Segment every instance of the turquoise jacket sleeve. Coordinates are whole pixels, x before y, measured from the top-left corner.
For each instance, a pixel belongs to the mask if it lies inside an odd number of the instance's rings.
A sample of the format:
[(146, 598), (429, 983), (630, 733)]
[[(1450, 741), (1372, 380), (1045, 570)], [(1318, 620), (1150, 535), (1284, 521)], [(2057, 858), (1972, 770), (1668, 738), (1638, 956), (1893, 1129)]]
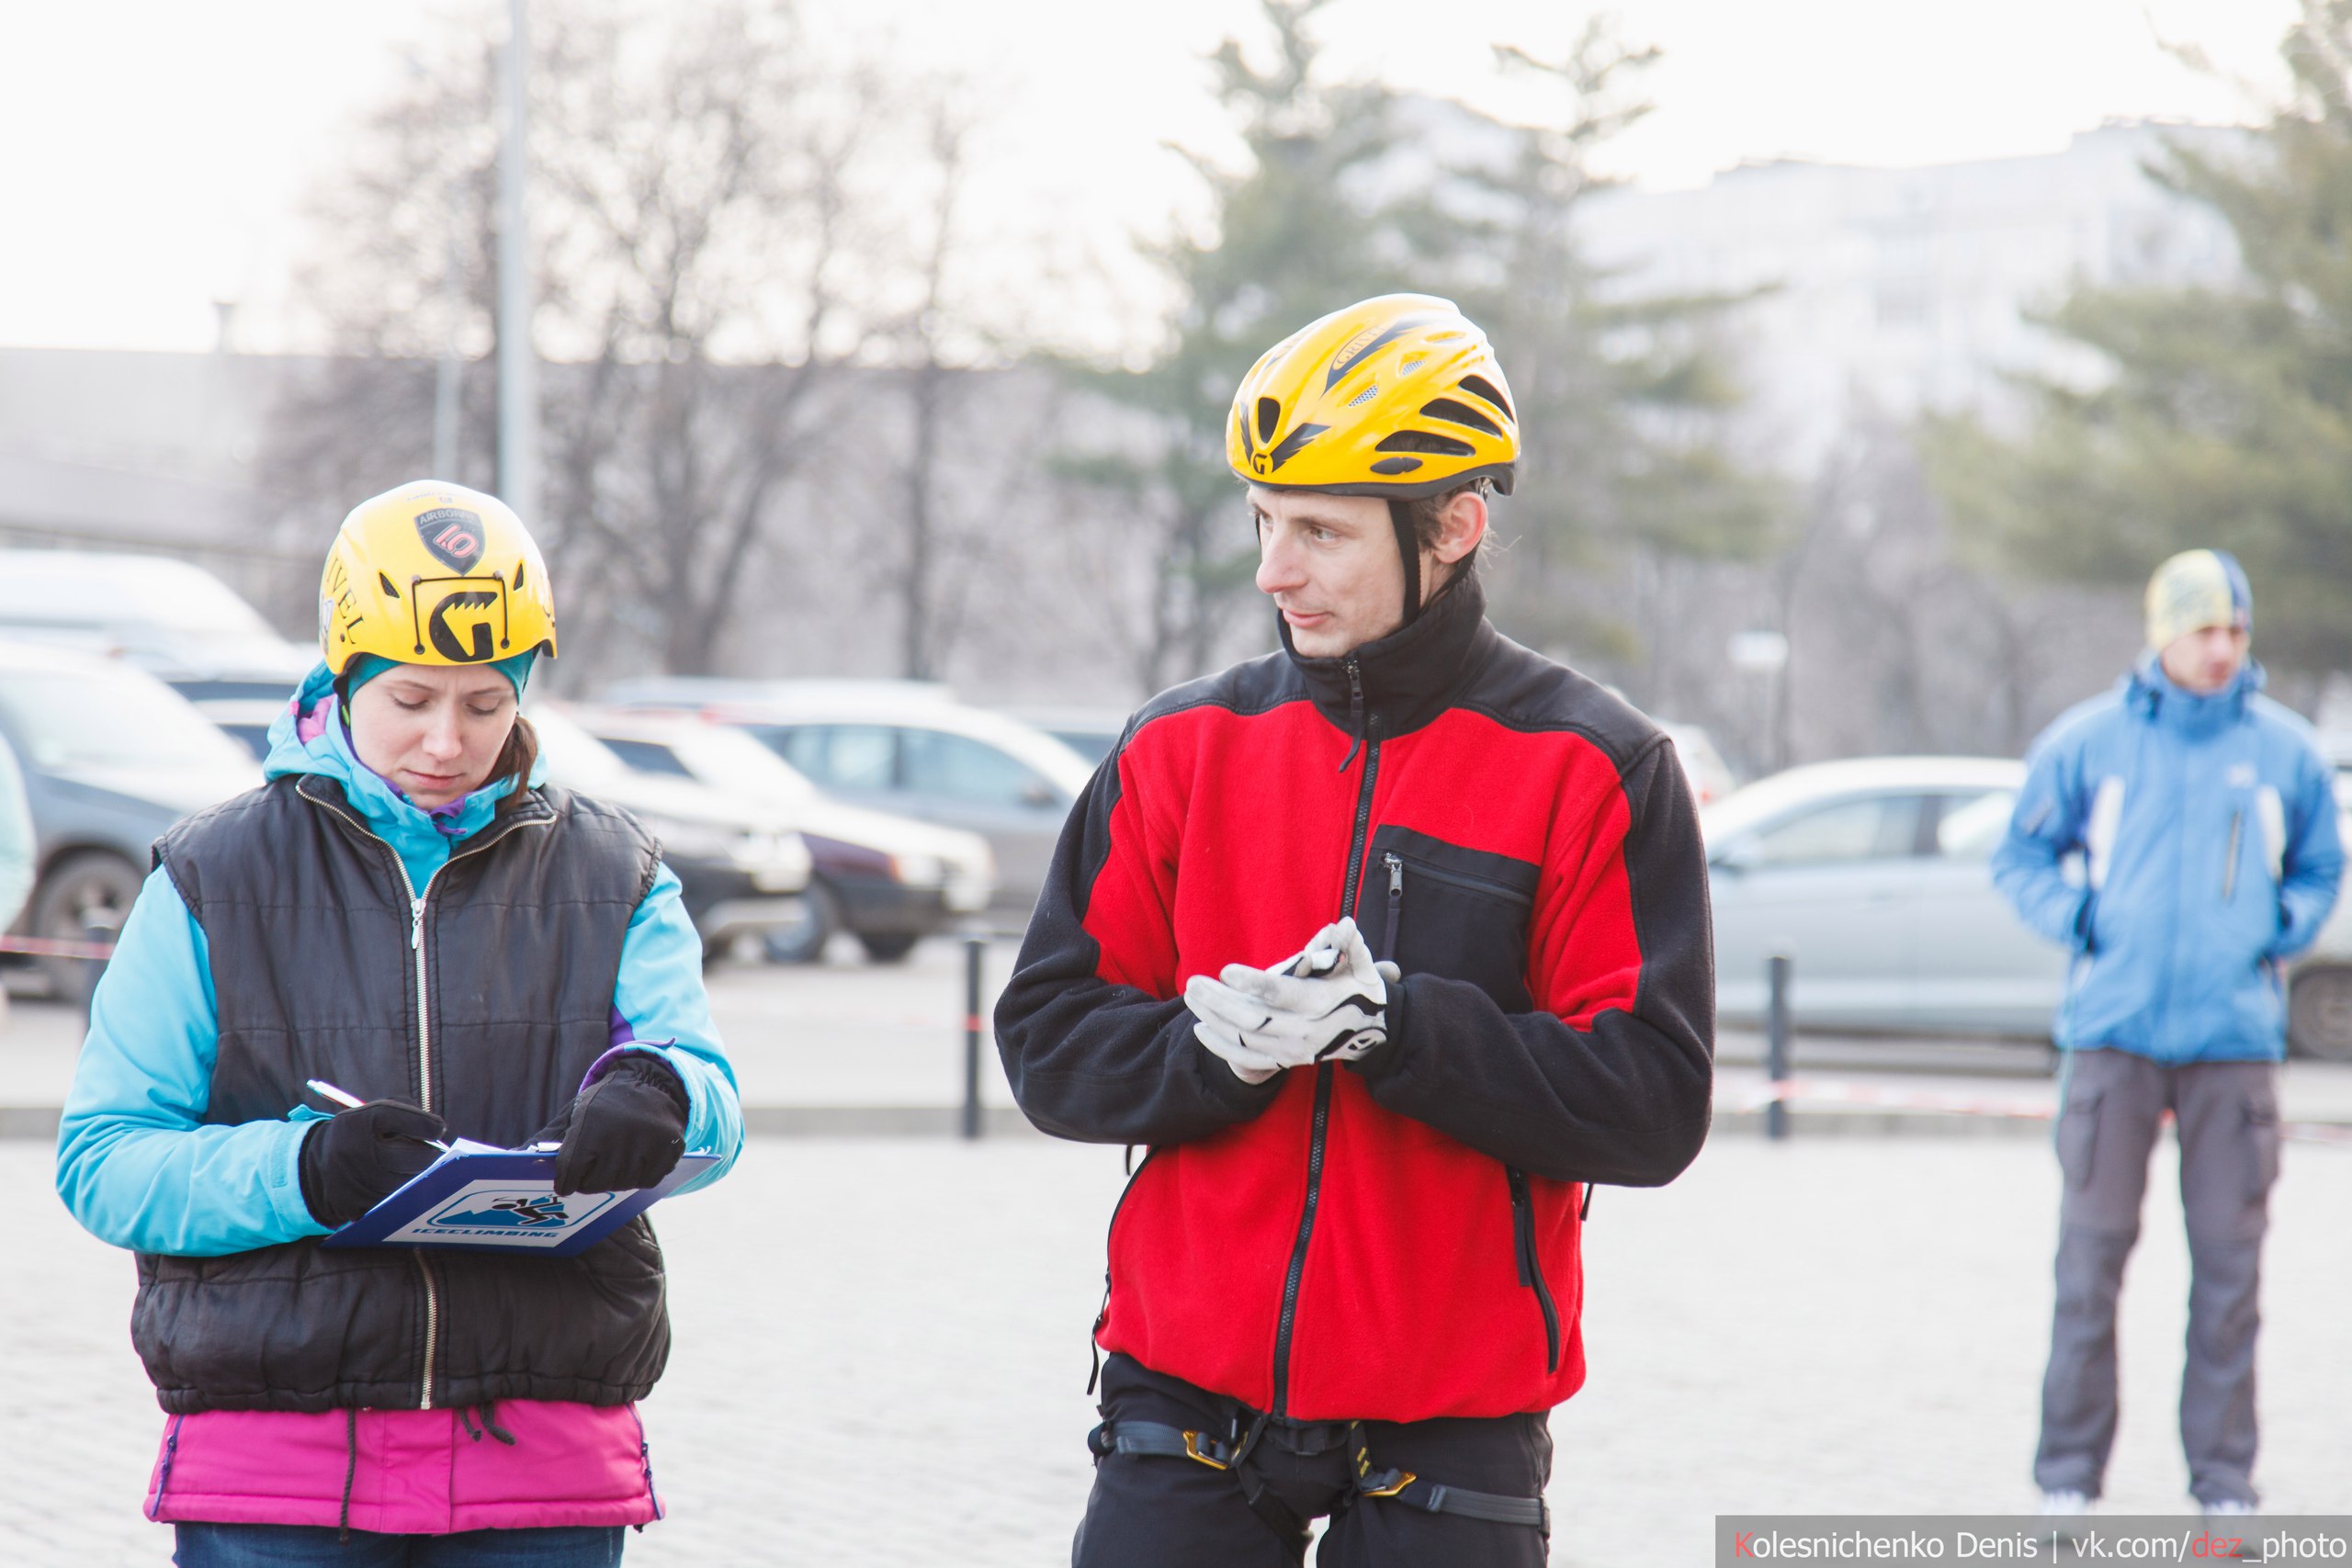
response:
[(744, 1134), (736, 1077), (713, 1021), (702, 976), (703, 943), (684, 905), (679, 880), (665, 863), (634, 914), (626, 935), (614, 1005), (614, 1050), (589, 1070), (591, 1082), (620, 1055), (637, 1051), (657, 1055), (675, 1071), (687, 1089), (691, 1110), (684, 1139), (686, 1151), (718, 1155), (720, 1163), (679, 1190), (689, 1191), (720, 1179), (739, 1157)]
[(2293, 798), (2287, 803), (2289, 830), (2279, 881), (2280, 932), (2271, 950), (2275, 958), (2290, 958), (2314, 942), (2335, 904), (2344, 866), (2332, 770), (2322, 757), (2307, 750), (2299, 768)]
[(299, 1186), (299, 1149), (309, 1122), (323, 1118), (310, 1108), (290, 1108), (288, 1120), (203, 1125), (217, 1049), (217, 1023), (206, 939), (164, 871), (149, 876), (120, 932), (116, 955), (96, 989), (90, 1025), (61, 1121), (56, 1177), (59, 1194), (82, 1225), (112, 1245), (159, 1254), (217, 1257), (326, 1233), (308, 1212)]
[(2085, 942), (2083, 916), (2090, 895), (2086, 888), (2068, 883), (2063, 869), (2065, 857), (2080, 849), (2084, 809), (2078, 780), (2078, 751), (2052, 735), (2045, 735), (2030, 755), (2028, 777), (2019, 793), (2007, 832), (1991, 860), (1994, 882), (2028, 928), (2050, 941), (2080, 950)]

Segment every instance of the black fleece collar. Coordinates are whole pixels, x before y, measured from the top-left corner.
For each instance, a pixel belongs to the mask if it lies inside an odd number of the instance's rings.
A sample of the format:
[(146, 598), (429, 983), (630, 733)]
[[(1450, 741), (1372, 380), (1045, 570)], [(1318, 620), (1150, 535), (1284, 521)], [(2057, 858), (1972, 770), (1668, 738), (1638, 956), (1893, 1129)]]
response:
[(1455, 579), (1412, 623), (1340, 657), (1317, 658), (1300, 655), (1293, 643), (1287, 623), (1276, 618), (1283, 647), (1300, 673), (1318, 711), (1345, 732), (1359, 739), (1386, 739), (1416, 729), (1436, 717), (1493, 634), (1486, 626), (1484, 589), (1475, 574)]

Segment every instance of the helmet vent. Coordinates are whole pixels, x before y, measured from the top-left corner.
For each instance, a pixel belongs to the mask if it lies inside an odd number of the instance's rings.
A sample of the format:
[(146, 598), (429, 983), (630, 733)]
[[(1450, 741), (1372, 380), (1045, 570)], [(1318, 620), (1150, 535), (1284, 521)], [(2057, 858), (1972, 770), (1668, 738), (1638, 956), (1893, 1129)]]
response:
[(1501, 435), (1501, 429), (1491, 418), (1457, 400), (1440, 398), (1422, 405), (1420, 412), (1424, 415), (1473, 428), (1496, 436)]
[(1256, 402), (1256, 419), (1258, 437), (1261, 443), (1271, 441), (1281, 418), (1281, 406), (1278, 400), (1270, 397), (1261, 397)]
[(1371, 383), (1348, 401), (1345, 407), (1351, 409), (1359, 407), (1372, 400), (1377, 393), (1379, 389), (1377, 383)]
[(379, 570), (379, 583), (384, 593), (396, 600), (399, 596), (398, 590), (387, 575)]
[(1507, 418), (1516, 418), (1511, 407), (1498, 389), (1481, 377), (1471, 375), (1464, 378), (1458, 384), (1460, 389), (1480, 398), (1501, 411)]
[(1423, 461), (1419, 457), (1393, 457), (1375, 461), (1370, 466), (1373, 472), (1384, 475), (1396, 475), (1409, 472), (1421, 467)]
[(512, 588), (518, 592), (524, 588), (527, 563), (518, 558), (512, 581)]
[(1415, 430), (1402, 430), (1391, 434), (1377, 443), (1375, 450), (1386, 452), (1410, 452), (1449, 457), (1473, 457), (1476, 451), (1469, 443), (1449, 436)]

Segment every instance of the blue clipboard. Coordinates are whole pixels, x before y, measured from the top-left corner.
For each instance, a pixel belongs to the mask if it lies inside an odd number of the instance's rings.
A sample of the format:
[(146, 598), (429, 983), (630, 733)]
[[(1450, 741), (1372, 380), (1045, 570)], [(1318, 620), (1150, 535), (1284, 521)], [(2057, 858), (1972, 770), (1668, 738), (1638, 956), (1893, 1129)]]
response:
[(320, 1240), (322, 1248), (405, 1247), (524, 1252), (550, 1257), (571, 1257), (589, 1247), (718, 1162), (717, 1155), (689, 1154), (656, 1186), (616, 1192), (582, 1192), (559, 1197), (553, 1191), (555, 1151), (502, 1149), (460, 1140), (431, 1166), (364, 1214)]

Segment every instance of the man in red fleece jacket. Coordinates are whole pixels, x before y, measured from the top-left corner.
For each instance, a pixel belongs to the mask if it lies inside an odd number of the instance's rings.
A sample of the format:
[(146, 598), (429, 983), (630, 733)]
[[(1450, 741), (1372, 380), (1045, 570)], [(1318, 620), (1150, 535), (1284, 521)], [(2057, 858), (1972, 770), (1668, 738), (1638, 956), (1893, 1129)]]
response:
[(1708, 1130), (1713, 992), (1704, 854), (1687, 784), (1663, 734), (1608, 691), (1496, 633), (1475, 570), (1492, 491), (1510, 491), (1519, 449), (1514, 410), (1486, 337), (1447, 300), (1399, 294), (1321, 319), (1268, 352), (1238, 391), (1227, 444), (1261, 543), (1257, 584), (1278, 607), (1283, 649), (1164, 694), (1141, 710), (1073, 810), (995, 1024), (1010, 1082), (1025, 1114), (1057, 1136), (1150, 1146), (1112, 1220), (1096, 1480), (1073, 1560), (1088, 1565), (1298, 1563), (1315, 1517), (1334, 1515), (1317, 1561), (1338, 1564), (1541, 1564), (1548, 1535), (1549, 1412), (1582, 1382), (1580, 1230), (1590, 1184), (1662, 1185), (1692, 1160)]

